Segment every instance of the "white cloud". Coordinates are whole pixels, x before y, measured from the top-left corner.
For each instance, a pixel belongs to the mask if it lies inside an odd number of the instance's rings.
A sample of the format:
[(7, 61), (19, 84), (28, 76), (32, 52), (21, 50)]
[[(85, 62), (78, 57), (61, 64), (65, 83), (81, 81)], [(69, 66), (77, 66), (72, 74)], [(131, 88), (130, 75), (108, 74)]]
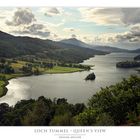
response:
[(50, 34), (50, 30), (49, 32), (48, 29), (42, 24), (36, 24), (38, 23), (34, 24), (36, 23), (32, 24), (28, 26), (24, 26), (21, 30), (21, 27), (20, 30), (13, 30), (12, 32), (16, 34), (20, 34), (27, 35), (33, 36), (31, 35), (43, 38), (47, 38)]
[(140, 23), (140, 8), (79, 8), (79, 12), (80, 11), (84, 21), (89, 22), (93, 22), (97, 24), (104, 25), (130, 25)]
[(79, 29), (71, 28), (64, 28), (63, 31), (71, 33), (73, 32), (76, 33), (77, 31), (77, 34), (80, 30)]
[(108, 44), (128, 44), (126, 45), (131, 46), (131, 44), (139, 44), (140, 42), (140, 26), (135, 26), (133, 27), (128, 31), (121, 33), (107, 33), (96, 36), (92, 39), (92, 43), (95, 44), (103, 44), (101, 45)]
[(2, 27), (0, 27), (0, 29), (3, 31), (7, 31), (5, 32), (11, 33), (15, 35), (19, 35), (23, 36), (25, 35), (33, 37), (46, 38), (48, 38), (49, 37), (51, 33), (50, 34), (50, 30), (48, 30), (49, 26), (47, 24), (43, 23), (40, 20), (39, 22), (33, 13), (32, 13), (31, 9), (25, 8), (19, 8), (12, 11), (11, 18), (11, 19), (7, 16), (9, 18), (7, 18), (1, 22)]
[(50, 7), (42, 7), (44, 8), (40, 8), (39, 11), (40, 12), (44, 14), (46, 16), (52, 17), (53, 16), (57, 16), (62, 14), (62, 8)]
[(35, 21), (36, 21), (35, 17), (31, 10), (27, 8), (18, 8), (15, 12), (13, 16), (11, 21), (7, 20), (6, 23), (8, 26), (15, 26), (24, 25), (28, 25)]
[(122, 8), (121, 10), (123, 13), (122, 19), (121, 19), (123, 23), (127, 25), (131, 25), (140, 23), (140, 8)]
[(120, 24), (121, 22), (120, 15), (121, 17), (122, 13), (120, 9), (118, 8), (114, 9), (116, 8), (81, 8), (79, 9), (80, 11), (84, 21), (89, 22), (93, 22), (97, 24), (102, 24), (107, 25), (114, 24), (112, 25)]

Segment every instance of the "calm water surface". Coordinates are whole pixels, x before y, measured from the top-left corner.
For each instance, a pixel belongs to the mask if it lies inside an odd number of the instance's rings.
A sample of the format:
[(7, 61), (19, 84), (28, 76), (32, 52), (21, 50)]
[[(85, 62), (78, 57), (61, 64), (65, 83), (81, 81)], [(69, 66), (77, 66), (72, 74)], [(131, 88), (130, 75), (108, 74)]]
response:
[[(116, 68), (116, 62), (129, 60), (133, 60), (133, 57), (137, 55), (138, 54), (126, 53), (111, 53), (113, 54), (103, 55), (98, 55), (83, 62), (84, 64), (95, 65), (95, 67), (90, 71), (78, 72), (74, 73), (60, 74), (48, 74), (37, 76), (24, 77), (13, 79), (9, 81), (9, 85), (7, 85), (8, 91), (5, 97), (0, 98), (0, 103), (5, 102), (11, 105), (13, 105), (18, 101), (24, 99), (28, 99), (33, 98), (35, 99), (42, 95), (48, 98), (52, 99), (56, 97), (59, 98), (63, 98), (61, 97), (68, 99), (68, 102), (72, 103), (76, 103), (81, 102), (87, 103), (88, 99), (94, 94), (98, 91), (99, 91), (101, 87), (109, 86), (110, 85), (120, 81), (122, 78), (126, 78), (130, 75), (133, 74), (137, 74), (137, 73), (134, 68), (128, 69), (124, 69)], [(88, 74), (92, 72), (93, 70), (96, 76), (96, 77), (95, 81), (85, 81), (84, 79)]]

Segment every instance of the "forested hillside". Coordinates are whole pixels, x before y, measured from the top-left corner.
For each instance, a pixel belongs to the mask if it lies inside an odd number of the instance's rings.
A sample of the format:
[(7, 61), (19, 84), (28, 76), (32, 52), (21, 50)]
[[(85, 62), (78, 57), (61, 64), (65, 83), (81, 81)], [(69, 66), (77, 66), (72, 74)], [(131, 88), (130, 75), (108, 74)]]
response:
[(57, 42), (49, 40), (44, 40), (36, 38), (26, 37), (16, 37), (6, 33), (2, 32), (0, 32), (0, 57), (6, 57), (10, 58), (22, 56), (26, 55), (30, 55), (30, 57), (44, 58), (46, 59), (57, 60), (57, 61), (73, 63), (81, 62), (85, 59), (89, 59), (87, 58), (92, 57), (96, 54), (106, 54), (105, 52), (93, 50), (94, 49), (85, 48), (73, 45), (67, 44), (61, 42)]

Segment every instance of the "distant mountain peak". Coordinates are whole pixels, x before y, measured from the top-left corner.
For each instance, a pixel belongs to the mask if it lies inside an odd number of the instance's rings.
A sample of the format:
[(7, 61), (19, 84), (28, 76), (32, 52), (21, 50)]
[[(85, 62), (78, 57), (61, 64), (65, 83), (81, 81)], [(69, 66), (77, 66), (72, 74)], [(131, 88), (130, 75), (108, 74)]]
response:
[[(63, 42), (70, 41), (74, 41), (81, 42), (83, 41), (81, 41), (76, 38), (70, 38), (61, 40)], [(84, 43), (85, 42), (83, 42), (83, 43)]]
[(60, 41), (60, 42), (73, 45), (86, 48), (93, 48), (93, 46), (86, 43), (82, 41), (77, 39), (78, 38), (71, 38), (67, 39), (64, 39)]

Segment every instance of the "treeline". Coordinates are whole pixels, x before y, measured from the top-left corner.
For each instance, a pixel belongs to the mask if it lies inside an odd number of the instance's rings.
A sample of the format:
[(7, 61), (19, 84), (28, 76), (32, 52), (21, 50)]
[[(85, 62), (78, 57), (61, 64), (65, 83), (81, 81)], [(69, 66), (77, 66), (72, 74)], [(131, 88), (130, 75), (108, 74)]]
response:
[(0, 60), (0, 73), (9, 74), (15, 73), (14, 68), (13, 68), (9, 65), (11, 64), (10, 61), (6, 61), (6, 59), (2, 58)]
[(0, 105), (0, 125), (7, 126), (21, 126), (19, 125), (35, 126), (62, 125), (74, 125), (74, 122), (73, 117), (81, 112), (85, 109), (85, 105), (83, 104), (77, 104), (73, 105), (68, 103), (66, 99), (62, 98), (63, 99), (54, 99), (53, 101), (42, 96), (35, 100), (32, 99), (28, 100), (24, 100), (20, 101), (13, 107), (9, 107), (9, 105), (5, 103), (1, 104)]
[(123, 80), (123, 81), (114, 85), (104, 88), (103, 88), (97, 93), (90, 98), (88, 104), (88, 109), (82, 113), (79, 114), (77, 118), (81, 125), (112, 125), (110, 126), (117, 125), (140, 125), (140, 77), (135, 76), (131, 76), (128, 80), (124, 79)]
[(42, 62), (35, 62), (33, 63), (27, 63), (23, 66), (22, 67), (20, 70), (25, 74), (34, 75), (40, 75), (41, 73), (40, 68), (46, 69), (45, 68), (49, 69), (53, 69), (53, 67), (57, 64), (52, 63)]
[(87, 107), (82, 103), (78, 103), (74, 105), (68, 103), (66, 99), (62, 98), (63, 99), (53, 99), (55, 100), (48, 99), (42, 96), (35, 100), (32, 99), (19, 101), (14, 107), (10, 107), (8, 104), (4, 103), (0, 104), (0, 125), (5, 126), (62, 126), (78, 126), (76, 125), (85, 126), (102, 126), (135, 125), (140, 125), (140, 78), (136, 76), (132, 76), (127, 80), (125, 79), (121, 82), (102, 89), (97, 93), (90, 98)]
[(67, 63), (58, 63), (59, 66), (66, 67), (78, 68), (86, 70), (90, 70), (91, 68), (91, 66), (79, 64)]

